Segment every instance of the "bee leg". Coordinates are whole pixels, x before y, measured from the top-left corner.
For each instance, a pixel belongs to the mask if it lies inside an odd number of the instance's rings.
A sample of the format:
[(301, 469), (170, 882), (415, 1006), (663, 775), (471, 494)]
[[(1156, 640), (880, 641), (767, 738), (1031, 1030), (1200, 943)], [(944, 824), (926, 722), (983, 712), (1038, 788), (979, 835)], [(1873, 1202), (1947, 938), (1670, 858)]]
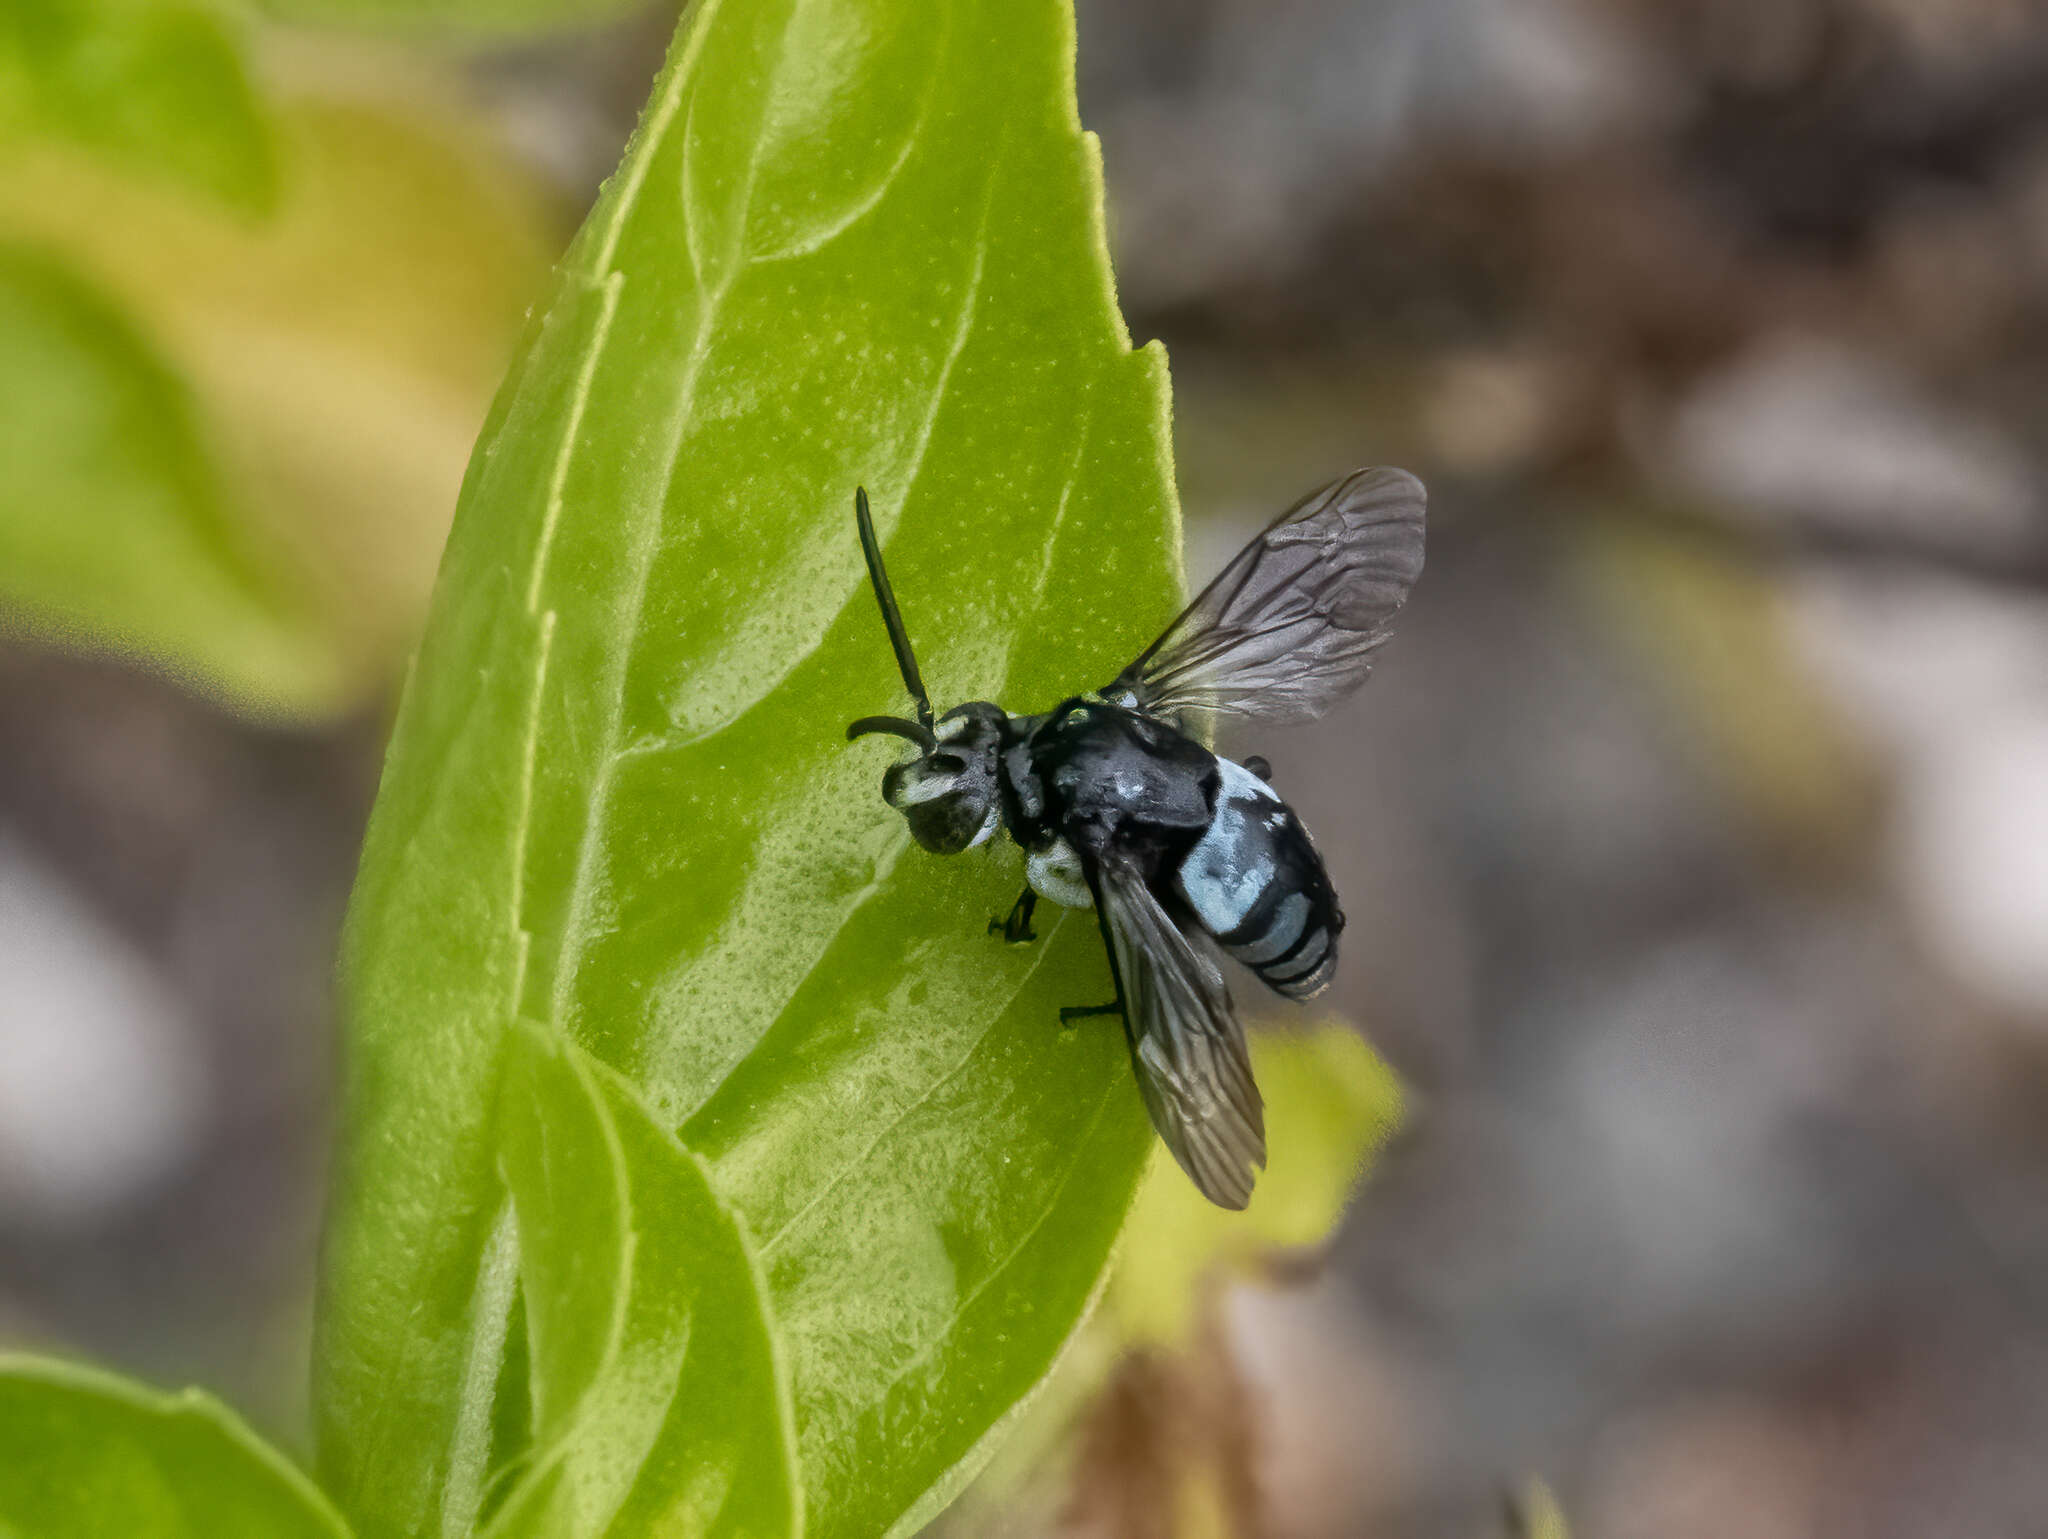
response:
[(1123, 1006), (1118, 1000), (1101, 1005), (1076, 1007), (1061, 1007), (1060, 1016), (1063, 1027), (1072, 1025), (1075, 1020), (1105, 1016), (1120, 1016), (1123, 1012)]
[(1088, 881), (1116, 992), (1116, 999), (1104, 1005), (1060, 1008), (1060, 1017), (1063, 1029), (1070, 1028), (1076, 1020), (1105, 1016), (1118, 1016), (1124, 1020), (1128, 1035), (1130, 1020), (1126, 1006), (1126, 991), (1097, 876), (1091, 866), (1087, 872)]
[(989, 933), (1000, 933), (1007, 943), (1019, 944), (1033, 941), (1038, 937), (1030, 924), (1038, 898), (1036, 891), (1027, 886), (1005, 917), (990, 919), (988, 926)]

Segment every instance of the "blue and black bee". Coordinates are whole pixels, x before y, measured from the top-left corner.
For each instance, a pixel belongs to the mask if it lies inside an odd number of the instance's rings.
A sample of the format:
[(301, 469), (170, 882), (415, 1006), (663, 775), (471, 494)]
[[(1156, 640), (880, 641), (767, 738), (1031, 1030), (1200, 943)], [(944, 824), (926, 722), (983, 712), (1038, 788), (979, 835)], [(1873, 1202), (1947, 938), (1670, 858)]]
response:
[(1214, 947), (1245, 964), (1280, 995), (1303, 1000), (1323, 990), (1333, 974), (1344, 917), (1315, 844), (1294, 812), (1269, 786), (1270, 767), (1256, 756), (1240, 764), (1214, 755), (1190, 735), (1191, 717), (1232, 715), (1275, 724), (1311, 720), (1360, 684), (1424, 564), (1425, 491), (1406, 471), (1373, 467), (1316, 490), (1256, 536), (1133, 663), (1101, 690), (1068, 698), (1047, 714), (1015, 717), (993, 703), (975, 700), (934, 717), (882, 559), (864, 491), (855, 494), (859, 532), (873, 586), (917, 718), (865, 717), (848, 726), (848, 738), (884, 731), (910, 740), (919, 753), (885, 771), (882, 793), (926, 850), (951, 855), (984, 843), (1001, 825), (1026, 852), (1027, 888), (993, 929), (1011, 943), (1030, 941), (1037, 899), (1096, 910), (1117, 995), (1110, 1005), (1063, 1008), (1062, 1020), (1116, 1013), (1124, 1022), (1137, 1080), (1155, 1129), (1201, 1191), (1221, 1207), (1243, 1208), (1266, 1157), (1262, 1103)]

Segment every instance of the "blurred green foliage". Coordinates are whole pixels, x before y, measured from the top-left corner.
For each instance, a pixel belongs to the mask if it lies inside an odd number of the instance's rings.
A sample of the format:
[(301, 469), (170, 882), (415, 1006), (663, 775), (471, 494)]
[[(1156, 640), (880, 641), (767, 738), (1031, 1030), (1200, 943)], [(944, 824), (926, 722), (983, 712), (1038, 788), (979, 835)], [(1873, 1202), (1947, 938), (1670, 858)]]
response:
[(4, 166), (12, 141), (45, 136), (65, 139), (135, 172), (167, 178), (246, 216), (269, 213), (278, 197), (276, 152), (269, 124), (250, 82), (238, 33), (223, 9), (204, 0), (10, 0), (0, 11), (0, 166)]
[(651, 9), (654, 0), (256, 0), (265, 10), (282, 21), (375, 28), (403, 33), (447, 35), (516, 34), (586, 26)]
[(0, 1356), (0, 1533), (29, 1539), (345, 1539), (347, 1528), (315, 1488), (217, 1402), (200, 1392), (160, 1395), (91, 1369), (38, 1360)]
[[(0, 417), (11, 467), (0, 510), (0, 622), (52, 642), (139, 657), (245, 712), (306, 719), (356, 708), (388, 688), (414, 638), (468, 448), (556, 239), (547, 201), (457, 106), (448, 75), (398, 54), (301, 47), (271, 38), (266, 71), (275, 99), (259, 103), (242, 90), (233, 137), (212, 117), (165, 106), (166, 122), (118, 155), (87, 134), (54, 134), (25, 109), (0, 113), (0, 237), (6, 297), (0, 299)], [(74, 42), (62, 51), (17, 16), (10, 24), (15, 78), (42, 80), (45, 56), (134, 58), (158, 8), (134, 3), (66, 12)], [(211, 42), (239, 72), (236, 35), (209, 21)], [(0, 94), (20, 105), (56, 91), (47, 85)], [(229, 168), (261, 163), (264, 188)], [(144, 61), (153, 72), (179, 67), (170, 56)], [(259, 159), (221, 151), (230, 137)]]

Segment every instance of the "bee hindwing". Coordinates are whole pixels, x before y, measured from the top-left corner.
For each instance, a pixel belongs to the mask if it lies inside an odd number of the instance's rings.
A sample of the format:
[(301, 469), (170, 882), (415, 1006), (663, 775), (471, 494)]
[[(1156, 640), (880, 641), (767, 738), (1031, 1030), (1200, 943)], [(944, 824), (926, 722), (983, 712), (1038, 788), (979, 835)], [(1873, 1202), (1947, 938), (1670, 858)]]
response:
[(1102, 918), (1113, 948), (1127, 1012), (1127, 1027), (1136, 1077), (1154, 1127), (1185, 1172), (1211, 1201), (1230, 1209), (1243, 1209), (1251, 1195), (1255, 1170), (1266, 1163), (1262, 1101), (1253, 1079), (1243, 1032), (1216, 962), (1178, 927), (1147, 886), (1137, 865), (1111, 854), (1097, 869)]

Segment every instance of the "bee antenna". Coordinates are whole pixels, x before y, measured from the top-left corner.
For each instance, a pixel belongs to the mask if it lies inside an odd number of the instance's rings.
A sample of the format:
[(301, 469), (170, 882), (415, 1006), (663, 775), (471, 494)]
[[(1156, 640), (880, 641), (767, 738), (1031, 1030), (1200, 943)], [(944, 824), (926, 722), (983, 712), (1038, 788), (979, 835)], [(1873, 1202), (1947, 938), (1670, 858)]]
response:
[(886, 733), (905, 738), (916, 744), (926, 753), (932, 752), (937, 746), (933, 732), (922, 724), (898, 717), (881, 716), (859, 718), (847, 727), (848, 741), (872, 733)]
[[(904, 682), (914, 701), (926, 749), (930, 750), (934, 715), (916, 663), (902, 617), (886, 573), (864, 488), (857, 487), (855, 501), (859, 534), (871, 581)], [(898, 731), (895, 727), (869, 726), (868, 730)], [(864, 723), (879, 723), (892, 718), (863, 718)]]

